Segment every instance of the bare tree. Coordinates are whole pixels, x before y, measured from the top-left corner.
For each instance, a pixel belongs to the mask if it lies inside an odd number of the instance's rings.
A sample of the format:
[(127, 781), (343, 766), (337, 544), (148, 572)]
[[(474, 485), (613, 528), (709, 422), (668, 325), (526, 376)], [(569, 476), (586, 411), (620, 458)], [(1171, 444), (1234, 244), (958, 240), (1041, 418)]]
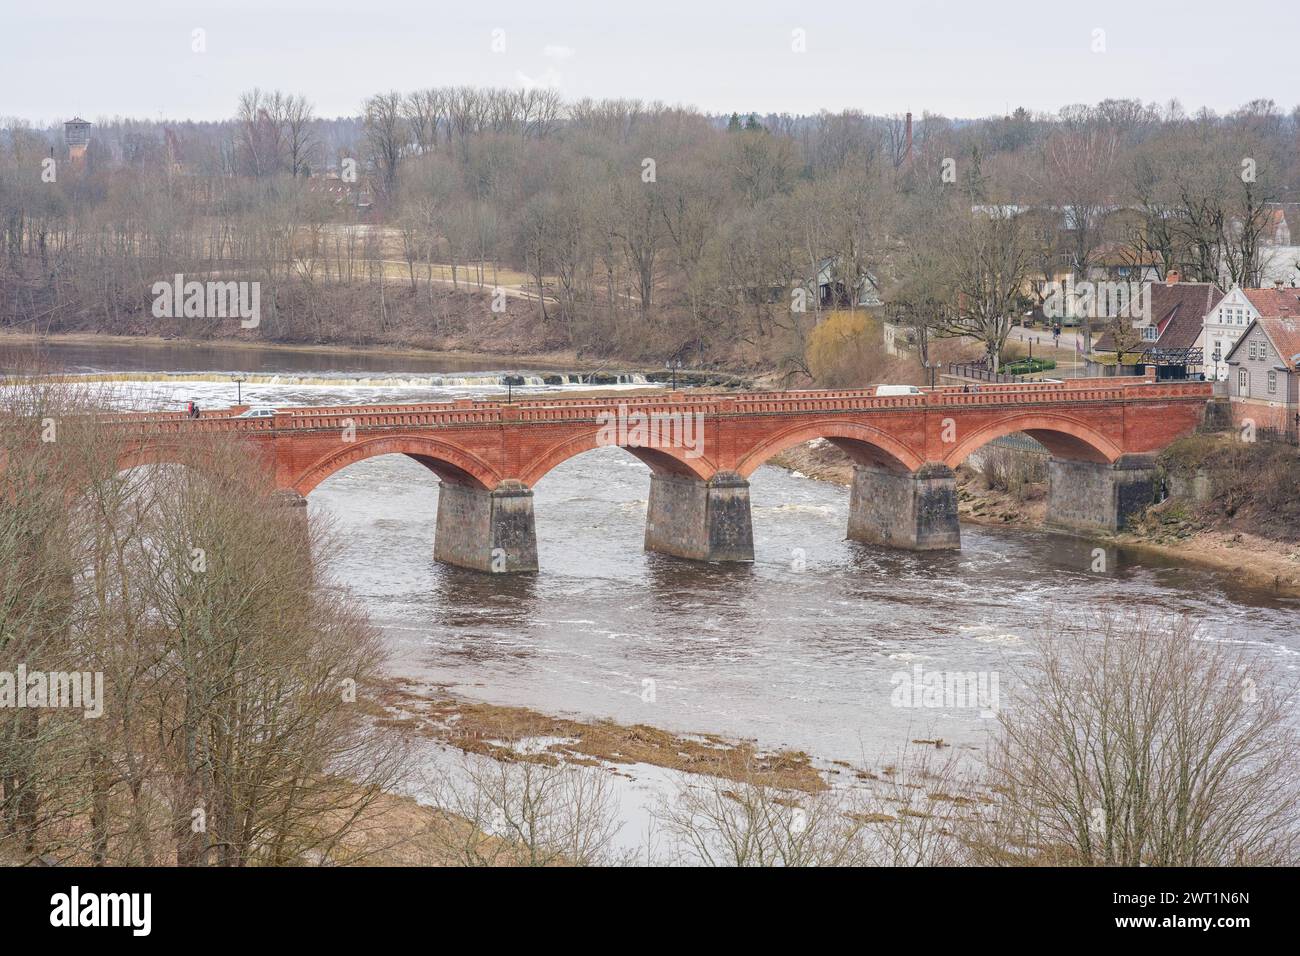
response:
[(290, 95), (285, 98), (282, 113), (290, 170), (293, 177), (310, 175), (312, 163), (319, 145), (316, 135), (314, 109), (303, 95)]
[[(609, 774), (601, 768), (574, 767), (542, 759), (498, 760), (467, 753), (441, 774), (434, 787), (435, 804), (452, 818), (436, 822), (429, 833), (444, 858), (465, 866), (494, 866), (607, 865), (627, 858), (613, 846), (619, 828), (616, 796)], [(526, 741), (519, 741), (515, 747), (526, 750)]]
[(1300, 799), (1296, 786), (1297, 738), (1291, 718), (1296, 687), (1275, 683), (1258, 661), (1223, 643), (1203, 639), (1186, 619), (1107, 617), (1084, 626), (1066, 625), (1041, 644), (1015, 708), (1001, 715), (1002, 735), (991, 757), (991, 787), (1001, 795), (996, 830), (981, 841), (986, 857), (1004, 862), (1039, 860), (1076, 865), (1221, 866), (1295, 864), (1300, 836)]
[(391, 92), (384, 94), (377, 94), (367, 99), (364, 105), (364, 130), (370, 158), (377, 172), (382, 192), (389, 196), (396, 186), (399, 166), (408, 149), (409, 129), (404, 120), (404, 98), (400, 93)]
[(957, 309), (952, 318), (943, 323), (942, 330), (946, 335), (971, 335), (983, 343), (994, 371), (1000, 368), (1002, 355), (1013, 321), (1023, 301), (1023, 286), (1029, 270), (1030, 257), (1018, 217), (1010, 211), (996, 210), (956, 216), (956, 222), (947, 228), (943, 243), (943, 253), (957, 296)]

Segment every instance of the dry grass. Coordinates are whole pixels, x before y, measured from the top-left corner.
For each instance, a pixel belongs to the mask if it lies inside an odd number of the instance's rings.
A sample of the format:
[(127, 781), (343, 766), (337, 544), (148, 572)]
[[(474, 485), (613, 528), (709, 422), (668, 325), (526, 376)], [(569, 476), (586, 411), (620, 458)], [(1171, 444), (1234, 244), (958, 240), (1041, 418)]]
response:
[(1047, 455), (994, 445), (989, 445), (979, 450), (977, 467), (989, 491), (1004, 492), (1019, 501), (1026, 501), (1041, 496), (1047, 477)]
[[(770, 753), (759, 750), (752, 742), (731, 740), (710, 734), (684, 736), (643, 724), (625, 725), (607, 720), (586, 721), (548, 715), (522, 707), (507, 707), (459, 699), (440, 688), (428, 689), (397, 680), (388, 681), (380, 696), (387, 713), (377, 718), (383, 726), (443, 742), (458, 749), (504, 761), (525, 761), (596, 766), (608, 763), (630, 765), (639, 763), (734, 780), (744, 767), (745, 779), (782, 789), (816, 793), (828, 786), (806, 753), (788, 750)], [(561, 742), (523, 753), (514, 743), (539, 738), (558, 738)]]

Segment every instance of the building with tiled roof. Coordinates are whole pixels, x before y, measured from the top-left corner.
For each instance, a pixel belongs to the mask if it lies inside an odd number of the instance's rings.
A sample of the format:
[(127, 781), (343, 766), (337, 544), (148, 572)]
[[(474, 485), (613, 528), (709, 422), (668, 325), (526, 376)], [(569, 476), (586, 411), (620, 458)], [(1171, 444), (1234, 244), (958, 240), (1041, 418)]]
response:
[[(1171, 271), (1164, 282), (1144, 283), (1144, 295), (1149, 296), (1151, 324), (1142, 330), (1142, 346), (1165, 359), (1168, 364), (1181, 366), (1182, 370), (1173, 377), (1184, 377), (1200, 373), (1204, 364), (1201, 341), (1205, 317), (1223, 297), (1223, 291), (1215, 283), (1183, 282), (1178, 271)], [(1094, 346), (1093, 352), (1116, 352), (1116, 344), (1112, 332), (1105, 331)]]
[[(1234, 421), (1241, 425), (1249, 423), (1255, 428), (1266, 428), (1294, 435), (1300, 432), (1300, 308), (1293, 314), (1264, 316), (1254, 319), (1225, 358), (1229, 368), (1228, 383)], [(1263, 304), (1290, 310), (1292, 304), (1262, 297)], [(1267, 292), (1273, 290), (1247, 290), (1251, 292)]]
[(1279, 286), (1266, 289), (1233, 287), (1206, 316), (1202, 338), (1207, 367), (1218, 380), (1227, 380), (1230, 373), (1225, 360), (1254, 320), (1263, 317), (1300, 317), (1300, 289)]

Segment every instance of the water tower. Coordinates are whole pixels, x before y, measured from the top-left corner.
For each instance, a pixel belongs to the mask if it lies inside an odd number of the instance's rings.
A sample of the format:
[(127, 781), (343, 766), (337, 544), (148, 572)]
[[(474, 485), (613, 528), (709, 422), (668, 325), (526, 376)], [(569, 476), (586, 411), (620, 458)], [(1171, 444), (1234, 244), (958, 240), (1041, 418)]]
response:
[(70, 159), (79, 160), (84, 157), (90, 138), (91, 123), (78, 117), (65, 122), (65, 141)]

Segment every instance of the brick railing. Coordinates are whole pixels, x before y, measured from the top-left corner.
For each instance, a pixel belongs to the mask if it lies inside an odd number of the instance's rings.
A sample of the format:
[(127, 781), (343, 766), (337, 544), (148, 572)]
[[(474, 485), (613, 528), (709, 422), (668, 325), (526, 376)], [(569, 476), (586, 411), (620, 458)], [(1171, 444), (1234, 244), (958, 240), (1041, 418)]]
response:
[(589, 397), (569, 399), (533, 398), (513, 402), (460, 400), (450, 402), (284, 408), (269, 418), (238, 418), (229, 410), (206, 412), (197, 421), (180, 412), (121, 414), (105, 417), (105, 423), (141, 428), (152, 433), (293, 431), (342, 428), (350, 424), (360, 428), (533, 424), (591, 419), (623, 409), (654, 415), (697, 414), (720, 416), (855, 412), (859, 411), (998, 406), (1023, 406), (1088, 402), (1157, 402), (1173, 400), (1209, 400), (1212, 383), (1193, 382), (1159, 383), (1139, 380), (1117, 383), (1113, 377), (1045, 382), (1026, 382), (981, 386), (978, 392), (945, 385), (913, 395), (877, 396), (874, 389), (723, 393), (671, 393), (596, 401)]

